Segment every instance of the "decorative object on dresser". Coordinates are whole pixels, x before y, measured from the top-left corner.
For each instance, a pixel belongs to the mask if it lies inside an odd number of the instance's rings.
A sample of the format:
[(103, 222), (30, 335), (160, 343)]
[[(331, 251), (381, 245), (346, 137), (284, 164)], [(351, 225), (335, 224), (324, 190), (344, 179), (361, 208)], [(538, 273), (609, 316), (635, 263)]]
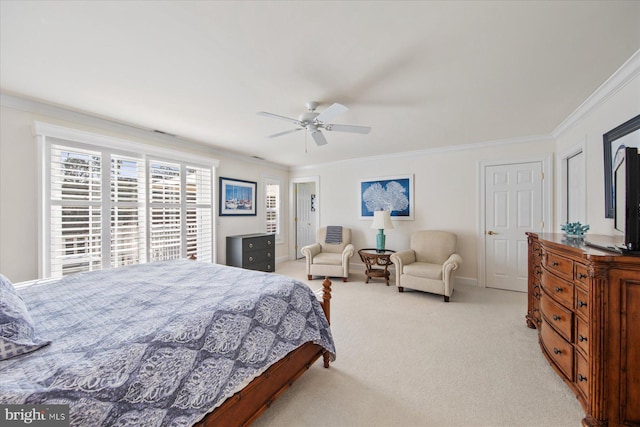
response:
[(251, 234), (230, 236), (226, 237), (226, 265), (233, 266), (253, 270), (258, 270), (268, 272), (275, 272), (275, 235), (266, 233)]
[(374, 212), (373, 222), (372, 223), (371, 228), (380, 230), (376, 236), (376, 249), (381, 252), (385, 252), (385, 242), (386, 238), (384, 234), (385, 229), (389, 230), (394, 228), (393, 224), (391, 221), (390, 211), (386, 210), (379, 210)]
[[(566, 241), (562, 234), (542, 234), (528, 233), (528, 309), (526, 317), (527, 326), (538, 329), (540, 347), (545, 358), (575, 394), (586, 415), (582, 422), (583, 426), (640, 426), (640, 258), (586, 246), (581, 240)], [(593, 236), (600, 241), (607, 241), (614, 247), (619, 239), (608, 236)]]
[(390, 257), (396, 251), (390, 250), (381, 250), (368, 248), (359, 250), (358, 253), (366, 268), (365, 273), (367, 277), (365, 283), (369, 283), (370, 278), (383, 278), (387, 286), (389, 286), (389, 278), (390, 274), (388, 268), (392, 263)]
[(583, 225), (579, 222), (570, 223), (568, 222), (561, 225), (561, 230), (565, 232), (566, 237), (571, 238), (583, 238), (585, 233), (589, 230), (590, 226), (588, 225)]
[(410, 249), (391, 254), (390, 260), (395, 264), (396, 274), (396, 284), (399, 292), (404, 292), (404, 287), (444, 295), (444, 302), (448, 302), (453, 291), (453, 272), (459, 268), (462, 263), (462, 259), (457, 253), (457, 238), (456, 234), (444, 231), (430, 230), (423, 230), (412, 233), (410, 240)]
[(308, 280), (311, 280), (313, 276), (330, 277), (342, 277), (344, 283), (348, 280), (349, 272), (349, 262), (354, 253), (355, 249), (351, 241), (351, 228), (341, 227), (341, 234), (339, 237), (340, 242), (337, 242), (338, 238), (332, 233), (328, 232), (332, 230), (337, 230), (336, 226), (320, 227), (316, 234), (316, 243), (301, 248), (302, 253), (306, 259), (306, 272)]

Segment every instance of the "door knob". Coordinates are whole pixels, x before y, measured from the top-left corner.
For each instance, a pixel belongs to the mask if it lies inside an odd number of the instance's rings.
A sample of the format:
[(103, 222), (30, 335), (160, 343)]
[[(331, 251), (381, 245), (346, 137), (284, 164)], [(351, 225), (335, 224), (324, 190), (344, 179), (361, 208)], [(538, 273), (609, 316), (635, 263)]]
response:
[(498, 234), (493, 231), (487, 231), (488, 236), (489, 235), (493, 235)]

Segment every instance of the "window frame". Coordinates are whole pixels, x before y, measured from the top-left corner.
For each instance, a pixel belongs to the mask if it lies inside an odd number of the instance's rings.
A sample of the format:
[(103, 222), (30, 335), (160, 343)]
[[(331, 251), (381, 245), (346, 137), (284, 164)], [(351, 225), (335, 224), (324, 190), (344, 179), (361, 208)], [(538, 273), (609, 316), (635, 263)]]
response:
[[(191, 167), (211, 169), (211, 252), (212, 262), (216, 262), (216, 223), (215, 208), (216, 201), (214, 184), (219, 163), (218, 159), (188, 154), (181, 151), (102, 135), (41, 122), (34, 122), (34, 132), (38, 146), (38, 272), (40, 278), (51, 277), (51, 188), (50, 184), (51, 170), (51, 153), (52, 145), (56, 144), (71, 148), (100, 152), (105, 163), (108, 158), (108, 171), (110, 171), (111, 156), (139, 159), (144, 166), (144, 174), (148, 175), (148, 163), (150, 159), (170, 163), (180, 163), (182, 172)], [(110, 203), (110, 173), (102, 174), (103, 192), (103, 202), (106, 198), (108, 212)], [(110, 216), (102, 220), (102, 232), (110, 229)], [(144, 210), (149, 211), (149, 195), (145, 189)], [(149, 258), (149, 236), (146, 236), (145, 263)], [(110, 239), (102, 239), (102, 248), (110, 250)], [(111, 268), (110, 263), (103, 262), (102, 268)], [(145, 236), (148, 227), (145, 223)]]
[(267, 188), (270, 185), (278, 185), (278, 191), (276, 203), (277, 205), (275, 209), (276, 212), (276, 230), (275, 236), (276, 244), (282, 243), (284, 238), (282, 231), (282, 211), (283, 202), (282, 204), (283, 186), (282, 179), (280, 178), (269, 176), (263, 176), (263, 190), (264, 197), (263, 201), (264, 205), (264, 217), (263, 222), (266, 233), (267, 231), (268, 212), (275, 210), (267, 206), (267, 199), (268, 195)]

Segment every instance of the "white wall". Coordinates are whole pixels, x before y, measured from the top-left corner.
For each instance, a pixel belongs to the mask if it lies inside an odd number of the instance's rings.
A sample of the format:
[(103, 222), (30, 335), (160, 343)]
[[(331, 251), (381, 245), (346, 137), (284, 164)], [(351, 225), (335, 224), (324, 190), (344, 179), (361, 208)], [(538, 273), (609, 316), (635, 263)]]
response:
[[(32, 132), (35, 120), (126, 140), (177, 149), (182, 151), (218, 159), (220, 164), (216, 171), (215, 194), (219, 193), (217, 177), (222, 176), (258, 182), (258, 197), (261, 201), (264, 196), (263, 189), (263, 177), (282, 179), (283, 190), (283, 206), (288, 206), (288, 168), (249, 159), (243, 161), (239, 156), (225, 155), (209, 147), (177, 140), (173, 141), (167, 137), (156, 137), (149, 133), (148, 137), (140, 136), (140, 132), (127, 133), (125, 126), (123, 131), (115, 131), (112, 123), (39, 104), (17, 102), (28, 106), (31, 110), (4, 105), (0, 106), (0, 272), (14, 282), (35, 279), (38, 275), (38, 240), (37, 222), (38, 218), (37, 155), (36, 139)], [(217, 217), (216, 238), (217, 262), (225, 264), (226, 235), (264, 232), (264, 210), (259, 204), (256, 217)], [(284, 236), (283, 243), (276, 246), (276, 259), (286, 258), (288, 254), (288, 239), (287, 232), (288, 212), (285, 207), (282, 220)], [(42, 113), (40, 109), (51, 113)]]
[[(395, 229), (387, 232), (387, 247), (396, 250), (408, 247), (410, 232), (421, 229), (440, 229), (454, 231), (459, 237), (458, 248), (465, 263), (455, 276), (466, 283), (475, 283), (478, 277), (478, 240), (482, 236), (478, 226), (480, 194), (478, 168), (481, 161), (520, 160), (565, 152), (577, 145), (585, 145), (587, 174), (586, 183), (586, 222), (591, 225), (590, 234), (615, 234), (613, 219), (604, 218), (604, 197), (603, 134), (640, 113), (640, 53), (636, 53), (619, 71), (577, 110), (547, 139), (536, 142), (508, 144), (464, 149), (459, 151), (412, 153), (386, 158), (363, 159), (296, 169), (291, 173), (291, 177), (320, 176), (320, 226), (341, 225), (353, 228), (353, 238), (356, 248), (375, 246), (375, 231), (370, 228), (371, 221), (359, 220), (359, 184), (361, 179), (414, 173), (415, 203), (415, 219), (411, 221), (394, 221)], [(555, 194), (551, 194), (553, 218), (552, 224), (547, 224), (545, 232), (560, 232), (560, 211)], [(555, 181), (559, 175), (555, 174), (550, 187), (556, 193), (559, 183)], [(351, 262), (357, 264), (359, 260), (355, 259)]]
[(591, 227), (589, 233), (596, 234), (614, 235), (619, 234), (614, 228), (614, 219), (605, 217), (604, 162), (603, 135), (619, 125), (640, 114), (640, 71), (636, 65), (635, 77), (631, 78), (620, 88), (607, 95), (605, 100), (587, 111), (584, 116), (577, 120), (566, 130), (557, 136), (557, 152), (565, 152), (578, 145), (585, 144), (586, 164), (586, 222)]
[[(385, 231), (387, 248), (397, 250), (408, 248), (410, 232), (423, 229), (436, 229), (454, 231), (458, 236), (458, 248), (464, 262), (456, 276), (475, 285), (478, 272), (477, 258), (479, 205), (479, 165), (481, 161), (494, 160), (525, 160), (532, 157), (550, 156), (554, 148), (554, 141), (549, 139), (535, 142), (505, 144), (459, 150), (408, 153), (394, 157), (362, 159), (293, 170), (290, 178), (318, 175), (320, 179), (320, 225), (340, 225), (352, 228), (353, 242), (356, 248), (375, 247), (375, 235), (377, 231), (370, 228), (371, 220), (359, 220), (359, 188), (361, 179), (400, 175), (413, 174), (415, 199), (414, 221), (393, 220), (394, 230)], [(358, 264), (359, 259), (353, 259), (352, 263)]]
[[(358, 248), (375, 246), (375, 230), (370, 229), (370, 221), (359, 220), (359, 184), (361, 179), (414, 173), (415, 203), (415, 219), (411, 221), (395, 221), (395, 229), (387, 232), (387, 247), (397, 249), (407, 247), (410, 233), (415, 230), (428, 228), (452, 230), (459, 235), (459, 250), (465, 262), (457, 277), (474, 284), (478, 276), (479, 202), (478, 167), (481, 161), (518, 160), (565, 152), (577, 144), (585, 144), (587, 172), (587, 221), (591, 226), (591, 233), (614, 234), (613, 220), (604, 218), (604, 192), (602, 135), (640, 112), (640, 55), (636, 53), (627, 66), (622, 81), (615, 74), (611, 79), (615, 84), (605, 85), (560, 127), (551, 137), (534, 142), (515, 142), (511, 144), (480, 146), (461, 150), (423, 152), (380, 158), (361, 159), (292, 170), (224, 155), (206, 147), (190, 146), (190, 150), (220, 159), (217, 175), (255, 181), (259, 183), (259, 198), (264, 175), (283, 179), (283, 244), (277, 246), (276, 257), (281, 259), (289, 257), (289, 179), (305, 177), (319, 177), (319, 225), (339, 224), (353, 228), (354, 245)], [(14, 281), (29, 280), (37, 277), (37, 222), (36, 145), (31, 128), (36, 120), (146, 143), (172, 145), (157, 140), (131, 137), (84, 124), (82, 120), (64, 120), (49, 115), (3, 106), (0, 112), (0, 271)], [(257, 217), (223, 217), (217, 219), (217, 261), (225, 263), (225, 236), (263, 231), (263, 212), (259, 209)], [(553, 231), (559, 230), (559, 207), (555, 206)], [(551, 187), (557, 189), (557, 181)]]

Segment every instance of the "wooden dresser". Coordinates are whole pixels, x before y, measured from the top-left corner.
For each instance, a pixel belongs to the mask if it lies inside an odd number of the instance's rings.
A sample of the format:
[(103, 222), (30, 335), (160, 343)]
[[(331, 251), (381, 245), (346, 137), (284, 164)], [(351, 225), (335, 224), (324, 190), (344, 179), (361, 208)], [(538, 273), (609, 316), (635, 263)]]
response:
[[(540, 234), (528, 233), (528, 299), (527, 326), (538, 329), (540, 346), (545, 357), (576, 395), (586, 414), (581, 423), (585, 426), (640, 426), (640, 257), (625, 256), (585, 246), (581, 241), (566, 240), (562, 234)], [(600, 241), (608, 238), (604, 236), (597, 236)]]
[(229, 236), (226, 239), (226, 265), (255, 270), (270, 272), (275, 271), (275, 234), (257, 233), (259, 234), (252, 234)]

